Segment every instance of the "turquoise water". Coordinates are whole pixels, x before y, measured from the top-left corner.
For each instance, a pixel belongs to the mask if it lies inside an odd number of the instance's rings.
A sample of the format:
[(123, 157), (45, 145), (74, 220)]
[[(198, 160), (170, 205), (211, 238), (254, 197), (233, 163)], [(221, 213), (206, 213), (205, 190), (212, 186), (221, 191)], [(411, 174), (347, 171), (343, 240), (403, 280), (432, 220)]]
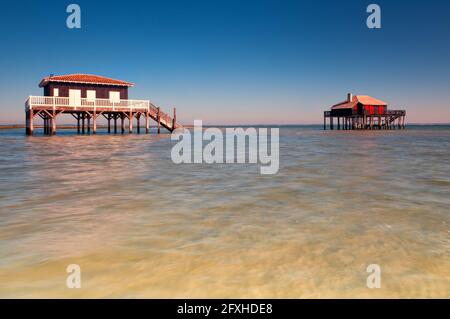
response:
[[(280, 168), (277, 175), (259, 175), (259, 165), (208, 165), (204, 164), (174, 165), (170, 158), (171, 143), (169, 135), (118, 135), (76, 136), (72, 131), (60, 130), (57, 136), (47, 137), (41, 136), (25, 137), (22, 130), (0, 130), (0, 297), (256, 297), (314, 297), (387, 297), (450, 297), (450, 126), (410, 126), (404, 131), (322, 131), (320, 126), (280, 127)], [(66, 267), (70, 264), (79, 264), (82, 272), (82, 289), (66, 288)], [(377, 263), (381, 268), (381, 289), (368, 289), (366, 266)]]

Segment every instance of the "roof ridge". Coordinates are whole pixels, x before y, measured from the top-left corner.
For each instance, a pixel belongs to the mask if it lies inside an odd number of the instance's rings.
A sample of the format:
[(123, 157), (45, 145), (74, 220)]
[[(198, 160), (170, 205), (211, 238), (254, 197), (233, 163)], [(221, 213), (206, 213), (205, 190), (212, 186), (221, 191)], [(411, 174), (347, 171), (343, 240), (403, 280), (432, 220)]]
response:
[(48, 76), (42, 79), (39, 85), (41, 87), (45, 86), (48, 82), (57, 81), (73, 83), (91, 83), (108, 85), (127, 86), (131, 87), (135, 85), (133, 83), (117, 79), (99, 75), (84, 73), (73, 73), (69, 74), (59, 75), (54, 75)]

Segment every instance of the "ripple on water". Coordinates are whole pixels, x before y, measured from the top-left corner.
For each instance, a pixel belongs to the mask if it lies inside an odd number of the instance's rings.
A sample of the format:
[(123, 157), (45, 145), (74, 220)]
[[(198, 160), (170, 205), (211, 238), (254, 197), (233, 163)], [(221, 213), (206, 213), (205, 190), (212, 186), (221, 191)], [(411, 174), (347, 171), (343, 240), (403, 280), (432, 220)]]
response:
[[(413, 130), (389, 132), (325, 132), (315, 129), (292, 127), (280, 129), (280, 172), (274, 176), (260, 176), (256, 165), (175, 165), (170, 160), (171, 140), (166, 136), (65, 136), (24, 138), (21, 134), (3, 134), (0, 139), (0, 269), (0, 297), (289, 297), (450, 297), (450, 242), (449, 187), (450, 130)], [(80, 263), (83, 273), (83, 291), (64, 289), (66, 265)], [(377, 262), (382, 268), (382, 290), (366, 289), (366, 266)]]

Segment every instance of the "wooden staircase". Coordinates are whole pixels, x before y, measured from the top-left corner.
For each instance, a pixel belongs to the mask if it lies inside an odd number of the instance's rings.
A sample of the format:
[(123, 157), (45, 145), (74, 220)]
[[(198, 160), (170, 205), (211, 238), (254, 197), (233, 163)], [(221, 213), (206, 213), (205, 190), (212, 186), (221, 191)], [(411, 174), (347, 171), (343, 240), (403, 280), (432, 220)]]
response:
[(395, 121), (401, 117), (406, 115), (406, 111), (402, 110), (389, 110), (391, 111), (387, 111), (388, 118), (386, 119), (388, 120), (387, 123), (384, 123), (383, 126), (391, 126)]
[(180, 124), (181, 123), (176, 122), (176, 114), (174, 110), (174, 115), (173, 117), (168, 114), (164, 112), (158, 107), (157, 107), (151, 103), (150, 102), (149, 109), (149, 116), (159, 124), (172, 133), (175, 129), (184, 127)]

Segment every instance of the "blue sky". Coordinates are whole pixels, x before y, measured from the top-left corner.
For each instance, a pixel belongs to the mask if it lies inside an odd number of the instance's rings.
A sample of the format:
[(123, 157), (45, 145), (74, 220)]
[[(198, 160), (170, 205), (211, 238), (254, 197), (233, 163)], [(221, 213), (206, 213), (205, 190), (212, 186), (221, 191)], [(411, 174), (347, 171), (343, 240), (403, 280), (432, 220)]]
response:
[[(50, 74), (92, 73), (134, 82), (136, 86), (130, 90), (130, 98), (149, 99), (167, 111), (176, 106), (181, 122), (190, 123), (195, 119), (201, 119), (208, 124), (276, 124), (321, 123), (323, 110), (333, 103), (344, 100), (347, 92), (371, 95), (388, 102), (391, 108), (407, 108), (409, 122), (450, 122), (450, 1), (350, 1), (187, 0), (181, 1), (59, 1), (11, 1), (2, 4), (0, 24), (1, 45), (0, 56), (0, 123), (23, 123), (23, 103), (28, 95), (42, 95), (38, 85), (41, 78)], [(382, 12), (382, 29), (372, 31), (366, 27), (366, 6), (371, 3), (380, 4)], [(76, 30), (66, 28), (66, 6), (71, 3), (80, 4), (82, 12), (82, 29)]]

